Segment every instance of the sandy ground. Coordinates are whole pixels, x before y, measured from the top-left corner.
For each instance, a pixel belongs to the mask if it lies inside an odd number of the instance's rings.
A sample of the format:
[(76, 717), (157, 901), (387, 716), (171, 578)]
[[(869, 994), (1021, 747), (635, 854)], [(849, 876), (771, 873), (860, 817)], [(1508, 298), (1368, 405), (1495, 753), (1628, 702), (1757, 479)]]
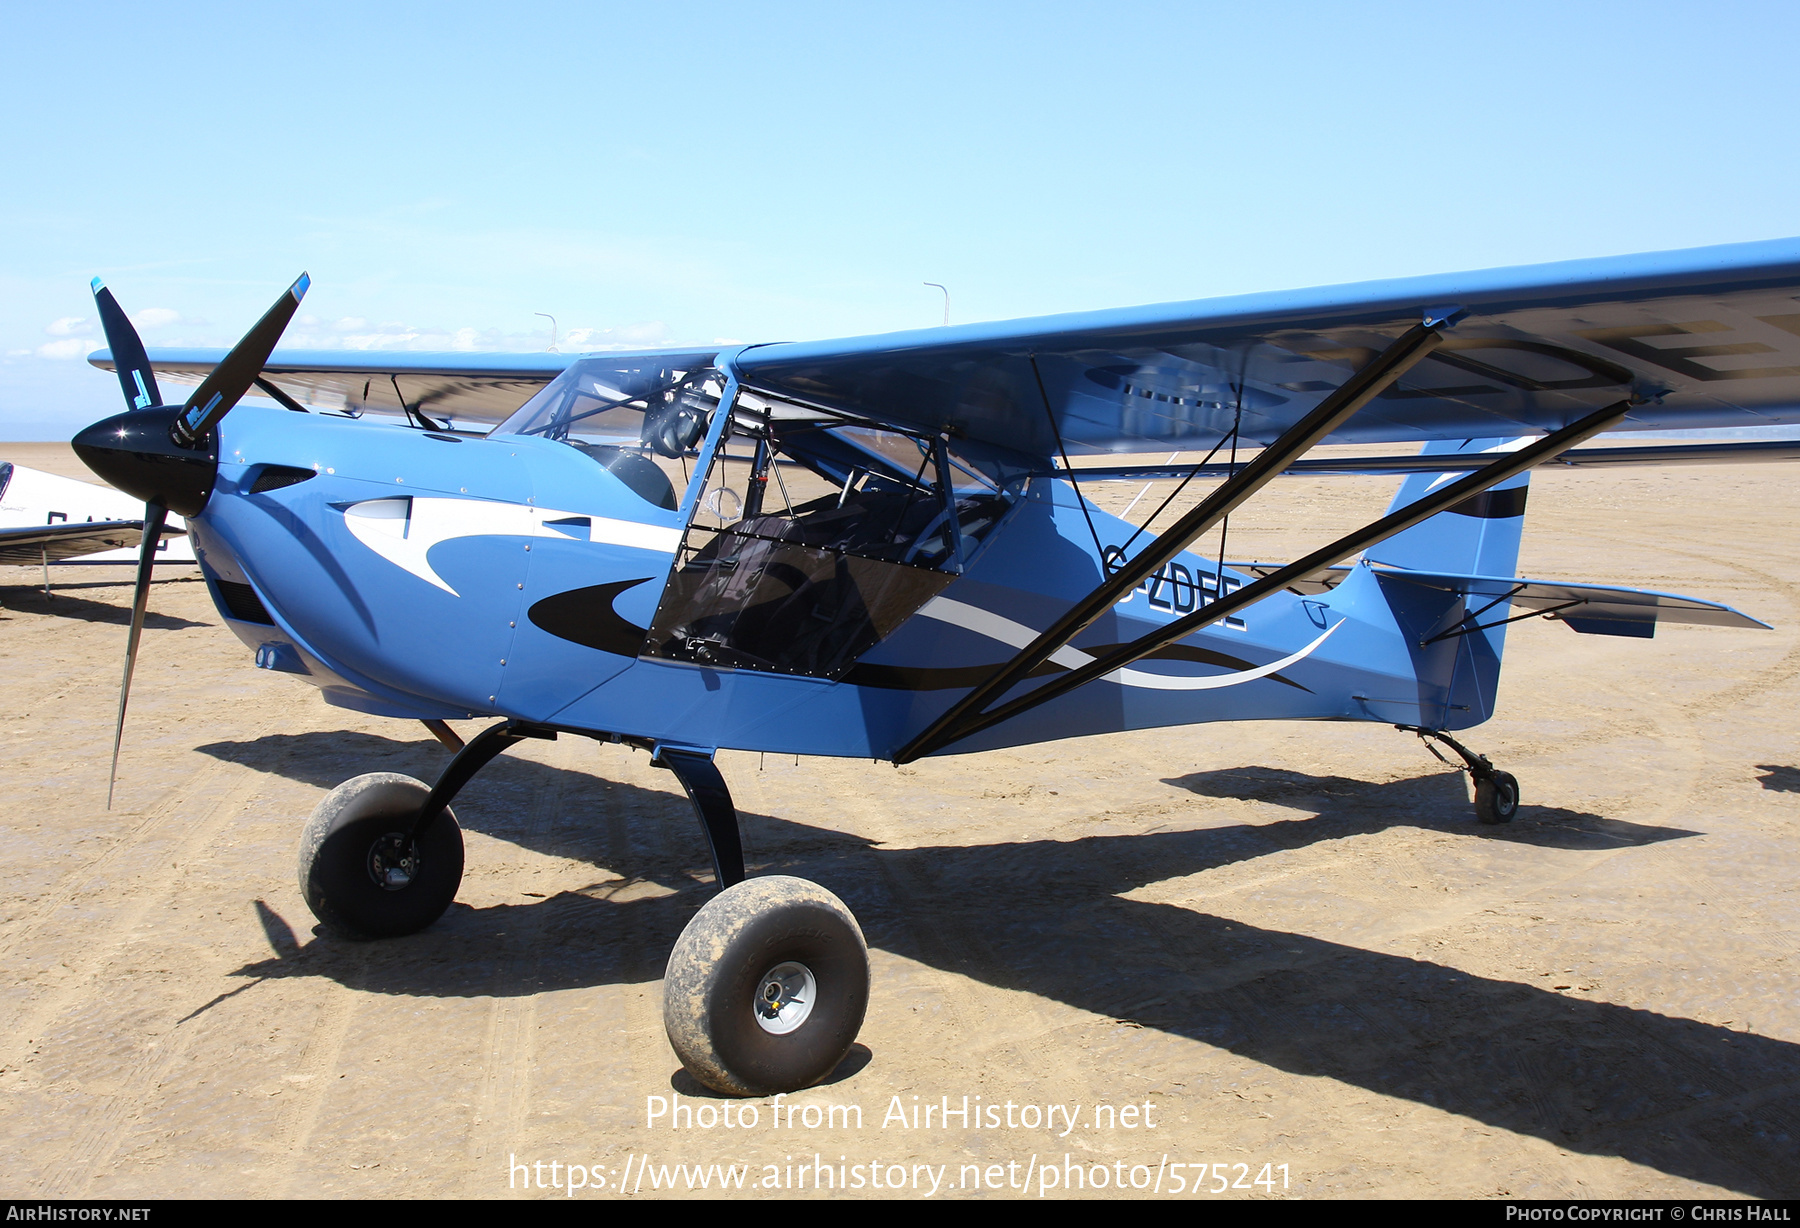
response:
[[(1522, 573), (1607, 580), (1724, 600), (1777, 625), (1774, 631), (1668, 628), (1651, 641), (1587, 637), (1536, 619), (1514, 628), (1498, 717), (1468, 738), (1523, 782), (1522, 816), (1504, 829), (1476, 825), (1460, 778), (1389, 727), (1336, 724), (1207, 725), (893, 766), (723, 753), (756, 870), (816, 878), (851, 904), (870, 939), (876, 989), (860, 1046), (833, 1080), (731, 1127), (680, 1071), (661, 1031), (659, 976), (675, 934), (709, 893), (705, 847), (673, 779), (633, 752), (576, 739), (527, 744), (486, 771), (458, 801), (469, 865), (457, 905), (425, 934), (361, 945), (319, 936), (294, 884), (294, 842), (315, 802), (342, 779), (380, 769), (432, 778), (448, 756), (420, 727), (333, 710), (292, 679), (259, 670), (182, 572), (155, 586), (113, 812), (104, 785), (129, 595), (125, 573), (58, 569), (50, 603), (28, 569), (0, 569), (0, 669), (6, 740), (0, 825), (0, 1192), (7, 1196), (565, 1196), (570, 1162), (582, 1165), (580, 1197), (657, 1197), (715, 1165), (748, 1165), (745, 1195), (818, 1179), (815, 1155), (859, 1195), (1002, 1193), (1082, 1176), (1081, 1196), (1320, 1196), (1800, 1196), (1800, 1001), (1795, 992), (1800, 760), (1792, 714), (1800, 682), (1800, 487), (1790, 469), (1770, 467), (1539, 476)], [(1231, 555), (1282, 559), (1379, 509), (1392, 482), (1292, 483), (1233, 525)], [(964, 1095), (1005, 1120), (911, 1122), (914, 1106), (962, 1107)], [(0, 457), (79, 475), (66, 450), (37, 444)], [(694, 1123), (647, 1122), (647, 1105), (679, 1096)], [(822, 1120), (831, 1105), (861, 1108), (861, 1127)]]

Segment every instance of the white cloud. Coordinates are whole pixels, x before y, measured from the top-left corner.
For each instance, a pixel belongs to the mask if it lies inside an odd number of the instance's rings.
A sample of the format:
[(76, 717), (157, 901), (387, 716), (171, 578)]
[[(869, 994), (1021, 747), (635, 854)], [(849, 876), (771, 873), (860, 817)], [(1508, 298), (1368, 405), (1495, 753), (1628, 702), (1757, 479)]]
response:
[(57, 360), (76, 359), (102, 347), (101, 343), (91, 338), (71, 338), (66, 340), (48, 343), (38, 347), (36, 352), (39, 357)]
[(88, 323), (87, 317), (64, 317), (56, 320), (45, 327), (44, 331), (48, 334), (58, 336), (68, 336), (77, 332), (85, 327)]
[(394, 322), (383, 323), (370, 328), (363, 319), (345, 319), (338, 321), (338, 328), (345, 330), (340, 335), (339, 344), (347, 348), (358, 350), (385, 349), (414, 349), (445, 348), (446, 343), (440, 330), (431, 330), (440, 339), (436, 345), (411, 345), (426, 335), (428, 331)]
[(558, 347), (565, 352), (597, 351), (659, 347), (674, 344), (664, 323), (660, 321), (648, 321), (622, 326), (616, 329), (576, 328), (563, 333)]
[[(132, 321), (138, 328), (156, 328), (183, 321), (181, 314), (173, 309), (163, 308), (148, 308), (130, 317)], [(199, 323), (196, 321), (186, 321), (190, 323)]]
[(668, 333), (666, 325), (660, 321), (654, 321), (623, 326), (613, 331), (616, 335), (616, 341), (634, 345), (658, 345), (667, 339)]

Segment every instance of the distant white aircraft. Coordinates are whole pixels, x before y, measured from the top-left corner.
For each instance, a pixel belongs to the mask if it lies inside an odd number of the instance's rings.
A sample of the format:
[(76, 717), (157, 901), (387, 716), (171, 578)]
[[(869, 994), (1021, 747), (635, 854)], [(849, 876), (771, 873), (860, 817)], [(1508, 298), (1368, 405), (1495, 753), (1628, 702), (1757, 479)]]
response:
[[(44, 566), (46, 575), (49, 564), (136, 564), (142, 526), (142, 503), (112, 488), (61, 477), (0, 460), (0, 564)], [(173, 540), (158, 543), (158, 563), (195, 563), (192, 546), (184, 530)]]

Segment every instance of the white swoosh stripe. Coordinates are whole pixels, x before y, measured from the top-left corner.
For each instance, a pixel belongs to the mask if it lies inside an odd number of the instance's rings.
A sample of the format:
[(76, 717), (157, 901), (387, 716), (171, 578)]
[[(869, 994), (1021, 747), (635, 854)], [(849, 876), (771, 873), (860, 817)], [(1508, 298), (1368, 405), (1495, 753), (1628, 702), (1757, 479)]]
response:
[[(1478, 453), (1468, 455), (1477, 456), (1493, 453), (1516, 452), (1534, 437), (1516, 437), (1502, 440)], [(1443, 473), (1428, 485), (1423, 493), (1427, 493), (1446, 483), (1464, 477), (1475, 469)]]
[[(681, 543), (682, 533), (679, 529), (596, 516), (591, 518), (590, 541), (673, 554)], [(557, 535), (555, 530), (536, 534), (541, 537)]]
[[(1192, 690), (1215, 689), (1237, 685), (1271, 675), (1307, 657), (1344, 623), (1341, 619), (1309, 644), (1295, 653), (1274, 662), (1245, 671), (1203, 677), (1175, 677), (1126, 668), (1105, 675), (1104, 679), (1122, 685), (1161, 690)], [(1017, 649), (1023, 649), (1037, 638), (1037, 631), (984, 609), (938, 596), (921, 608), (921, 615), (964, 628)], [(1071, 670), (1095, 660), (1091, 655), (1066, 645), (1050, 657), (1052, 662)]]
[[(450, 539), (478, 536), (515, 536), (589, 541), (672, 554), (681, 541), (680, 529), (496, 501), (415, 496), (401, 496), (362, 501), (344, 510), (346, 524), (357, 539), (391, 563), (445, 591), (461, 596), (430, 567), (426, 557), (433, 546)], [(586, 534), (576, 525), (555, 526), (547, 522), (559, 520), (588, 520)]]

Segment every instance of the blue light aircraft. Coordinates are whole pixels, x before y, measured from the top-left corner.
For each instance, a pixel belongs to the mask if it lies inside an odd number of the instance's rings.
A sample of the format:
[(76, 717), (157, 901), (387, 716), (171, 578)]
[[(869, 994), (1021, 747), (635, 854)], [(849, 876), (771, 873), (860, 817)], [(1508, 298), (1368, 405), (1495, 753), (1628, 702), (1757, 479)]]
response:
[[(95, 472), (147, 505), (114, 749), (114, 774), (155, 544), (169, 513), (183, 516), (220, 615), (264, 668), (295, 674), (340, 707), (425, 723), (458, 752), (434, 784), (382, 772), (349, 780), (319, 803), (300, 840), (299, 885), (319, 921), (343, 935), (378, 939), (430, 926), (457, 894), (464, 845), (449, 803), (482, 766), (519, 739), (577, 735), (642, 747), (681, 781), (702, 823), (721, 888), (678, 939), (666, 973), (665, 1024), (680, 1059), (699, 1081), (735, 1095), (791, 1090), (826, 1078), (853, 1043), (868, 1001), (868, 960), (855, 918), (824, 887), (782, 875), (746, 880), (735, 810), (712, 756), (718, 748), (909, 760), (1120, 730), (1251, 719), (1361, 720), (1398, 726), (1451, 753), (1473, 780), (1479, 820), (1505, 823), (1520, 804), (1517, 780), (1453, 736), (1493, 714), (1508, 622), (1543, 614), (1585, 634), (1649, 637), (1661, 621), (1764, 626), (1715, 602), (1592, 583), (1543, 582), (1514, 574), (1532, 467), (1800, 459), (1800, 443), (1577, 447), (1600, 432), (1800, 424), (1800, 239), (827, 341), (581, 355), (338, 354), (273, 351), (309, 283), (303, 275), (232, 351), (145, 351), (110, 292), (94, 283), (110, 347), (91, 361), (116, 371), (131, 409), (82, 431), (74, 447)], [(1225, 551), (1227, 517), (1281, 473), (1394, 473), (1403, 479), (1388, 514), (1289, 563), (1231, 561)], [(1219, 479), (1190, 511), (1133, 526), (1082, 497), (1089, 481)], [(1315, 459), (1316, 445), (1421, 442), (1417, 454)], [(163, 404), (156, 374), (200, 382), (183, 404)], [(1153, 467), (1102, 461), (1174, 450), (1201, 460)], [(476, 717), (496, 722), (464, 746), (444, 721)], [(254, 389), (282, 408), (237, 403)]]

